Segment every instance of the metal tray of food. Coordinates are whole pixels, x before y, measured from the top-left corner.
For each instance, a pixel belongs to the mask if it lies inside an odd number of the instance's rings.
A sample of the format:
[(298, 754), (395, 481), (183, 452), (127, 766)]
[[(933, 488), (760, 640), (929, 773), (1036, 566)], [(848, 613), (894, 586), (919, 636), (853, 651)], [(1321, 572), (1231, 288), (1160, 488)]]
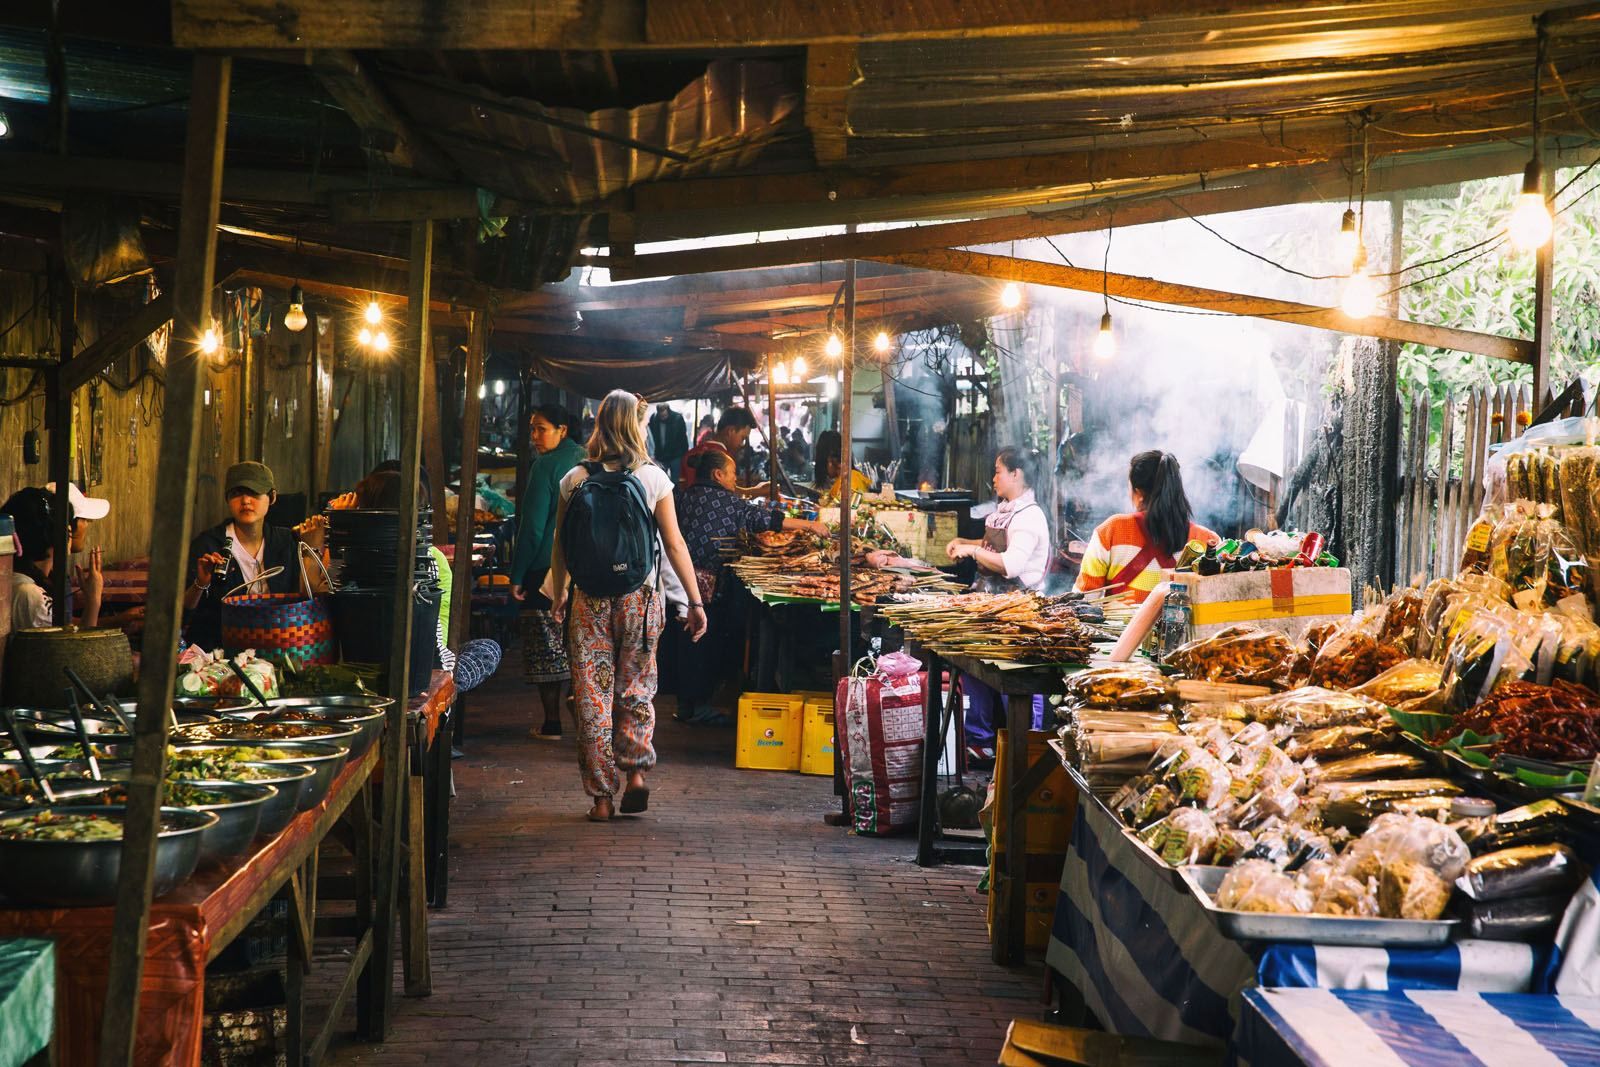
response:
[(1244, 912), (1218, 908), (1213, 897), (1230, 868), (1209, 866), (1187, 866), (1179, 869), (1179, 876), (1205, 908), (1222, 933), (1240, 941), (1297, 942), (1365, 947), (1428, 946), (1447, 943), (1458, 924), (1456, 919), (1426, 920), (1351, 917), (1324, 915)]

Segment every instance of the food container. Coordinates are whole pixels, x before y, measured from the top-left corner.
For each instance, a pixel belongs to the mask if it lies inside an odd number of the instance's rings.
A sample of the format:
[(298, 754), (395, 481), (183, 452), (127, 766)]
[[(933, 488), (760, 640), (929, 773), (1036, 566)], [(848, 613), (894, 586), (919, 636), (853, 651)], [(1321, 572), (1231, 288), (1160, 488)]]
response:
[[(179, 726), (197, 723), (215, 721), (221, 717), (215, 709), (215, 701), (199, 698), (174, 697), (171, 702), (172, 709)], [(136, 723), (138, 715), (136, 700), (118, 701), (118, 708), (131, 726)], [(94, 713), (86, 706), (84, 712), (86, 716)]]
[(388, 709), (393, 703), (392, 698), (379, 696), (328, 696), (279, 699), (271, 701), (268, 709), (263, 709), (253, 701), (230, 700), (219, 703), (219, 710), (229, 717), (250, 720), (299, 718), (354, 726), (359, 731), (351, 745), (351, 759), (360, 759), (383, 733)]
[(180, 742), (173, 747), (180, 750), (205, 751), (243, 747), (281, 752), (283, 757), (253, 762), (292, 764), (305, 767), (312, 771), (312, 777), (304, 787), (298, 802), (298, 810), (304, 811), (316, 806), (327, 796), (334, 779), (345, 764), (349, 750), (348, 745), (306, 741), (269, 741), (231, 744), (227, 742)]
[[(0, 836), (0, 893), (14, 901), (25, 904), (87, 906), (113, 904), (117, 896), (122, 843), (120, 839), (96, 841), (20, 840)], [(200, 860), (203, 832), (218, 822), (216, 814), (164, 806), (161, 810), (163, 828), (157, 838), (153, 895), (160, 898), (188, 880)], [(10, 822), (53, 810), (75, 814), (100, 814), (119, 819), (126, 813), (123, 806), (91, 806), (64, 808), (32, 808), (0, 818), (0, 832)]]
[(247, 721), (228, 719), (209, 723), (202, 723), (180, 728), (174, 740), (215, 741), (230, 741), (253, 744), (259, 742), (287, 740), (321, 741), (352, 746), (360, 731), (358, 726), (339, 722), (286, 722), (268, 719)]
[[(299, 764), (281, 763), (252, 763), (248, 766), (272, 771), (274, 777), (259, 780), (253, 784), (273, 785), (277, 795), (265, 801), (262, 807), (257, 835), (269, 837), (282, 832), (301, 809), (302, 798), (312, 790), (316, 772), (311, 768)], [(306, 804), (308, 808), (321, 801), (319, 796), (314, 802)]]
[(8, 704), (41, 707), (63, 707), (66, 684), (63, 668), (73, 667), (95, 694), (129, 694), (133, 687), (132, 649), (125, 634), (119, 629), (73, 630), (55, 627), (16, 631), (12, 634), (7, 649), (3, 697)]
[[(236, 855), (246, 850), (257, 834), (264, 802), (276, 797), (277, 789), (270, 785), (221, 780), (169, 782), (163, 793), (164, 806), (187, 810), (211, 812), (218, 816), (218, 821), (202, 832), (201, 863), (210, 862)], [(115, 773), (108, 776), (98, 803), (120, 805), (125, 803), (125, 794), (120, 784), (127, 777), (128, 765), (119, 765)], [(175, 796), (173, 784), (217, 794), (216, 799)], [(106, 790), (116, 790), (116, 796), (105, 797)], [(74, 800), (71, 806), (83, 806)], [(95, 802), (87, 799), (83, 804)]]
[(1188, 586), (1194, 637), (1198, 639), (1213, 635), (1231, 625), (1244, 622), (1299, 638), (1314, 625), (1345, 620), (1352, 612), (1351, 572), (1346, 568), (1298, 567), (1203, 576), (1188, 572), (1176, 572), (1173, 580)]
[(1213, 900), (1229, 868), (1204, 866), (1186, 866), (1179, 869), (1180, 878), (1206, 909), (1209, 916), (1224, 935), (1242, 941), (1281, 941), (1373, 947), (1437, 945), (1447, 943), (1458, 923), (1456, 919), (1422, 920), (1279, 913), (1243, 912), (1218, 908)]

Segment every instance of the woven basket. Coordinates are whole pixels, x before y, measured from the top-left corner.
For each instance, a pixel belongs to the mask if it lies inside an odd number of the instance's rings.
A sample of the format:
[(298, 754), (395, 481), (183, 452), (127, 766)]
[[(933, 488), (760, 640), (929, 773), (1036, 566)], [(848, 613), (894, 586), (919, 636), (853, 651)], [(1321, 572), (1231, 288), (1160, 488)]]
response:
[[(332, 616), (326, 599), (313, 594), (303, 566), (301, 570), (303, 591), (292, 593), (242, 593), (243, 585), (221, 599), (221, 625), (224, 650), (231, 656), (251, 648), (261, 655), (283, 659), (296, 668), (336, 663), (338, 659)], [(302, 549), (320, 562), (314, 551), (303, 545)]]

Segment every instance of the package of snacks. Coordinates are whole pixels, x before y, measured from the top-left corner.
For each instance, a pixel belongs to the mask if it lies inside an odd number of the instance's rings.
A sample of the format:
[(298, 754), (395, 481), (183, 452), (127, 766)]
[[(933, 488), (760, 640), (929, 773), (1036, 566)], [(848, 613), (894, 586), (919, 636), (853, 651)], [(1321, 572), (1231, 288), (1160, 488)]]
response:
[(1286, 683), (1296, 657), (1296, 651), (1291, 641), (1282, 633), (1242, 625), (1229, 627), (1211, 636), (1191, 642), (1174, 651), (1168, 661), (1188, 677), (1213, 682), (1232, 682), (1280, 687)]
[(1093, 667), (1068, 676), (1063, 686), (1068, 697), (1084, 705), (1117, 708), (1149, 708), (1174, 701), (1177, 694), (1169, 681), (1153, 666), (1145, 667), (1132, 663)]
[(1394, 743), (1395, 736), (1392, 730), (1382, 727), (1343, 725), (1323, 728), (1296, 735), (1285, 742), (1283, 747), (1286, 755), (1295, 760), (1314, 759), (1320, 761), (1331, 761), (1389, 747)]
[(1440, 688), (1443, 666), (1435, 661), (1412, 658), (1398, 662), (1364, 683), (1351, 690), (1390, 706), (1398, 706), (1407, 701), (1427, 696)]
[(1215, 900), (1218, 907), (1235, 911), (1304, 914), (1311, 912), (1313, 902), (1312, 895), (1269, 862), (1262, 860), (1246, 860), (1231, 868), (1219, 887)]
[(1525, 845), (1483, 854), (1471, 860), (1456, 884), (1474, 901), (1489, 901), (1554, 893), (1571, 888), (1583, 877), (1582, 865), (1570, 848), (1564, 844), (1548, 843), (1539, 845)]
[(1379, 914), (1388, 918), (1436, 920), (1442, 916), (1448, 905), (1451, 893), (1450, 884), (1425, 863), (1409, 860), (1398, 860), (1384, 866), (1378, 878), (1378, 894)]
[(1387, 710), (1377, 701), (1352, 693), (1311, 686), (1265, 697), (1253, 698), (1245, 702), (1254, 720), (1268, 724), (1286, 724), (1299, 729), (1318, 729), (1342, 725), (1380, 726), (1388, 721)]

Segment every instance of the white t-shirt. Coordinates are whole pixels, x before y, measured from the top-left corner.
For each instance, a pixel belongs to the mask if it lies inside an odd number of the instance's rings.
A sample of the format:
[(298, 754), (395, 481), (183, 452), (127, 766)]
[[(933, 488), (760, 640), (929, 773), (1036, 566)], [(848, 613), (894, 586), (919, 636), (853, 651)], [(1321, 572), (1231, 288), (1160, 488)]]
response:
[(12, 631), (53, 626), (53, 602), (45, 590), (30, 577), (20, 572), (12, 572), (10, 589), (12, 621)]
[[(243, 547), (234, 525), (229, 523), (226, 533), (232, 545), (231, 555), (238, 567), (240, 575), (239, 585), (254, 582), (262, 572), (262, 559), (265, 549), (265, 537), (259, 548), (260, 555), (252, 555)], [(260, 592), (265, 591), (265, 587), (253, 591)]]
[[(672, 494), (674, 488), (671, 479), (660, 467), (651, 462), (632, 471), (644, 490), (646, 500), (653, 517), (658, 504)], [(568, 502), (579, 484), (588, 477), (587, 472), (582, 466), (577, 466), (564, 475), (559, 486), (560, 501), (564, 504)], [(657, 578), (656, 573), (653, 569), (644, 582), (646, 586), (655, 585)], [(609, 470), (620, 470), (620, 464), (609, 463), (605, 466)]]
[(986, 520), (986, 526), (1005, 529), (1008, 544), (1002, 556), (1005, 567), (1005, 577), (1016, 580), (1024, 589), (1037, 590), (1043, 586), (1051, 551), (1048, 523), (1042, 507), (1037, 504), (1032, 490), (1028, 490), (1014, 501), (1004, 502)]

